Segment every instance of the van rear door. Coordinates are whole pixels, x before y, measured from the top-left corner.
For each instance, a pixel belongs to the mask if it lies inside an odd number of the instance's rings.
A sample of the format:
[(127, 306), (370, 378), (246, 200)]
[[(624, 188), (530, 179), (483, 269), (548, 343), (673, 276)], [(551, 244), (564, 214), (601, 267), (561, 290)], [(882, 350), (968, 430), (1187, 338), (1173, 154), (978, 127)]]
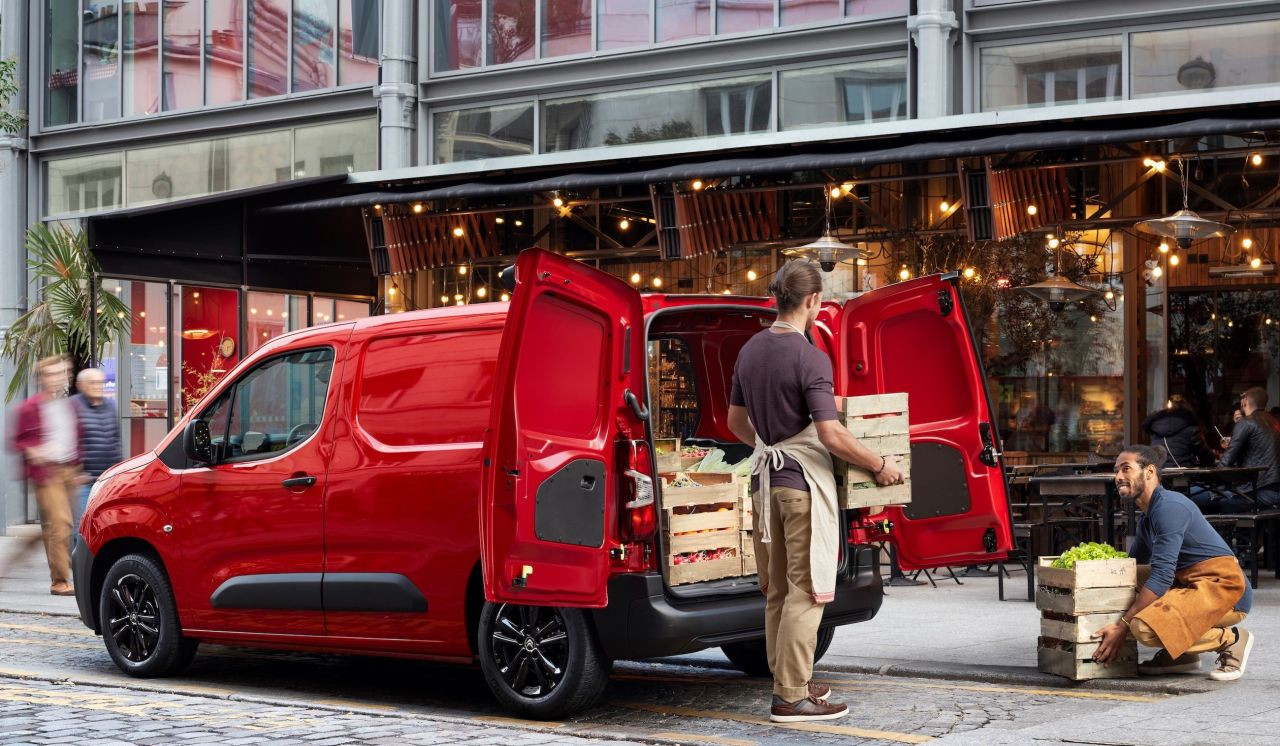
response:
[(611, 549), (616, 547), (617, 475), (612, 461), (620, 429), (637, 427), (639, 415), (647, 416), (644, 400), (643, 318), (639, 293), (620, 280), (578, 262), (537, 248), (521, 253), (516, 264), (516, 287), (500, 345), (489, 433), (485, 448), (485, 474), (480, 506), (484, 587), (488, 600), (524, 604), (599, 608), (606, 606)]
[(1004, 558), (1012, 547), (1011, 524), (1006, 486), (1001, 468), (991, 406), (980, 361), (959, 293), (956, 274), (925, 277), (877, 290), (846, 303), (838, 318), (837, 386), (841, 395), (860, 395), (907, 391), (912, 459), (912, 503), (876, 516), (878, 526), (886, 518), (893, 524), (887, 538), (896, 542), (901, 569), (914, 569), (993, 562)]

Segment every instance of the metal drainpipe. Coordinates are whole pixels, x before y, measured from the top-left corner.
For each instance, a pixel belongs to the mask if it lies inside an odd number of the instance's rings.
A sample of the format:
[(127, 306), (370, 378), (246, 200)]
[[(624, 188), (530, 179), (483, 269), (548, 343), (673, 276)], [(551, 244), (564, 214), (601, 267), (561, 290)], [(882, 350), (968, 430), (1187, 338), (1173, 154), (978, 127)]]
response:
[(416, 59), (414, 43), (416, 24), (415, 11), (416, 3), (411, 0), (383, 0), (381, 5), (380, 34), (380, 83), (373, 88), (374, 96), (379, 99), (380, 113), (380, 159), (379, 168), (386, 169), (410, 167), (414, 165), (415, 138), (418, 101)]

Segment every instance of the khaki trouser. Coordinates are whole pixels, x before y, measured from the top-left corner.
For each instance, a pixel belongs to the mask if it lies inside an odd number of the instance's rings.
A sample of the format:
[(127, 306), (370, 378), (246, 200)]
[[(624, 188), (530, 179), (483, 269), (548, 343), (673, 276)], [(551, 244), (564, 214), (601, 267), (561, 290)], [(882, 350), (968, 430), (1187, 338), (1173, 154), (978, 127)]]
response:
[(80, 471), (76, 466), (65, 465), (50, 468), (48, 479), (35, 485), (35, 489), (41, 521), (42, 531), (52, 584), (69, 583), (71, 579), (70, 556), (70, 545), (73, 528), (71, 524), (72, 516), (71, 501), (78, 487)]
[(773, 693), (789, 703), (808, 697), (808, 686), (812, 673), (817, 634), (824, 606), (815, 602), (810, 574), (811, 506), (809, 492), (783, 487), (770, 487), (770, 521), (771, 543), (761, 544), (758, 531), (753, 538), (758, 562), (767, 564), (770, 583), (766, 591), (766, 639), (768, 663), (774, 677)]
[[(1226, 613), (1214, 626), (1198, 639), (1185, 652), (1195, 654), (1221, 650), (1234, 643), (1236, 637), (1232, 628), (1246, 618), (1247, 614), (1236, 610), (1231, 610)], [(1135, 639), (1144, 646), (1163, 649), (1163, 644), (1154, 630), (1148, 623), (1139, 618), (1134, 618), (1131, 623), (1131, 630)], [(1151, 569), (1149, 565), (1139, 565), (1138, 570), (1138, 589), (1144, 587), (1150, 575)]]

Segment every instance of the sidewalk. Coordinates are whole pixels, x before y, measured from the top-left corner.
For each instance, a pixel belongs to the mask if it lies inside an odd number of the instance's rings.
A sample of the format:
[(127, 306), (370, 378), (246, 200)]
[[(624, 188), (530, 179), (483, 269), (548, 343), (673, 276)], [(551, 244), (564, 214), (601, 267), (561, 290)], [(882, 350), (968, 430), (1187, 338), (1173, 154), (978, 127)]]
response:
[(35, 524), (8, 527), (7, 535), (0, 537), (0, 611), (10, 611), (59, 615), (78, 617), (78, 611), (74, 597), (63, 597), (53, 596), (49, 593), (50, 579), (43, 544), (38, 543), (15, 562), (13, 557), (25, 544), (27, 537), (40, 537), (40, 526)]

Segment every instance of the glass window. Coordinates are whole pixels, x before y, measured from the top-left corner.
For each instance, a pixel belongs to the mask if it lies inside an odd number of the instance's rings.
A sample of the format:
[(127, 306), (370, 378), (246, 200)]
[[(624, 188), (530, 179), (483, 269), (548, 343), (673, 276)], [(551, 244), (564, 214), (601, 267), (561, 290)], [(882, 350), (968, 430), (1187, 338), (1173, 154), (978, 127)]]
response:
[[(872, 16), (894, 14), (907, 15), (909, 11), (909, 0), (845, 0), (845, 15), (849, 17)], [(1020, 2), (1024, 0), (1015, 0)]]
[(169, 358), (167, 346), (167, 289), (165, 283), (103, 279), (103, 291), (115, 293), (130, 309), (132, 316), (131, 330), (128, 336), (119, 340), (116, 349), (102, 361), (107, 396), (116, 400), (122, 422), (121, 431), (124, 454), (134, 456), (153, 449), (168, 432)]
[(592, 0), (543, 0), (542, 57), (551, 57), (585, 53), (591, 51), (592, 39)]
[(811, 69), (783, 71), (780, 76), (781, 128), (786, 129), (904, 119), (907, 115), (906, 59), (891, 59), (830, 66)]
[(761, 132), (768, 130), (771, 110), (771, 78), (767, 74), (712, 81), (704, 81), (554, 100), (543, 103), (544, 151), (549, 152), (604, 146)]
[(239, 292), (233, 289), (183, 286), (180, 291), (177, 311), (180, 334), (177, 342), (180, 348), (180, 402), (184, 411), (196, 405), (239, 360)]
[(336, 321), (336, 300), (332, 298), (316, 297), (312, 301), (312, 312), (310, 325), (314, 326), (328, 323), (332, 323)]
[(841, 0), (781, 0), (781, 26), (808, 24), (840, 18), (843, 12)]
[(1080, 104), (1101, 101), (1118, 100), (1122, 94), (1121, 80), (1122, 42), (1120, 36), (1103, 36), (1068, 40), (982, 49), (980, 58), (982, 110), (986, 111), (1002, 109)]
[(515, 104), (438, 113), (434, 114), (434, 159), (436, 163), (445, 163), (515, 155), (526, 155), (533, 152), (533, 103)]
[[(723, 34), (768, 29), (774, 27), (774, 0), (719, 0), (716, 5), (717, 13), (717, 33)], [(838, 0), (825, 0), (826, 4), (835, 6), (837, 16), (839, 11)], [(785, 4), (793, 0), (783, 0), (785, 13)]]
[(437, 69), (442, 71), (472, 68), (481, 66), (483, 42), (481, 31), (481, 0), (436, 0), (435, 49), (435, 64)]
[(119, 39), (119, 0), (103, 0), (92, 4), (86, 3), (83, 12), (83, 121), (90, 122), (121, 117)]
[(534, 54), (535, 14), (535, 0), (487, 0), (489, 17), (488, 42), (488, 64), (501, 64), (533, 59)]
[(206, 140), (153, 147), (133, 149), (126, 153), (127, 174), (126, 203), (131, 207), (208, 194), (211, 190), (210, 177), (213, 142)]
[(291, 171), (290, 156), (291, 133), (287, 130), (273, 132), (249, 134), (215, 141), (211, 178), (214, 191), (224, 191), (262, 185), (289, 180)]
[(1131, 96), (1138, 97), (1232, 87), (1274, 84), (1280, 80), (1280, 20), (1215, 26), (1198, 26), (1194, 28), (1136, 33), (1131, 35)]
[(259, 98), (285, 94), (287, 90), (286, 82), (289, 29), (289, 0), (248, 0), (248, 89), (250, 98)]
[(206, 0), (205, 45), (205, 104), (210, 105), (219, 105), (243, 100), (245, 96), (245, 10), (244, 0)]
[[(284, 451), (304, 441), (317, 430), (322, 421), (327, 391), (333, 369), (334, 353), (330, 347), (287, 354), (269, 359), (259, 364), (237, 381), (231, 396), (230, 419), (228, 428), (231, 458), (261, 458)], [(210, 430), (216, 429), (213, 421)]]
[(655, 40), (662, 42), (709, 36), (710, 32), (710, 23), (709, 2), (705, 0), (656, 0), (657, 27)]
[(80, 13), (78, 0), (48, 0), (46, 7), (45, 69), (46, 75), (44, 97), (44, 122), (51, 126), (78, 122), (79, 76), (78, 65)]
[[(306, 297), (256, 291), (250, 291), (247, 295), (248, 312), (247, 327), (246, 354), (256, 350), (272, 339), (305, 326)], [(296, 312), (300, 306), (301, 314)]]
[(159, 53), (158, 22), (159, 8), (157, 3), (138, 0), (127, 0), (124, 4), (123, 33), (123, 97), (125, 117), (156, 113), (160, 110), (159, 77)]
[(378, 133), (375, 121), (370, 118), (345, 122), (334, 123), (296, 129), (294, 145), (295, 157), (293, 177), (298, 178), (373, 170), (377, 168)]
[(649, 0), (598, 0), (598, 46), (601, 50), (621, 48), (648, 44), (650, 40)]
[(379, 0), (339, 0), (339, 29), (337, 42), (339, 58), (338, 85), (351, 85), (377, 83), (379, 70), (380, 28)]
[(198, 3), (167, 0), (164, 4), (163, 25), (163, 59), (162, 104), (165, 111), (199, 107), (202, 102), (200, 75), (201, 22), (202, 6)]
[(293, 55), (292, 90), (297, 91), (308, 91), (333, 87), (336, 83), (336, 62), (334, 54), (334, 33), (337, 22), (337, 9), (336, 0), (293, 0), (292, 33)]
[(362, 301), (355, 301), (340, 299), (336, 299), (334, 303), (336, 316), (336, 320), (341, 321), (350, 321), (363, 318), (367, 318), (370, 314), (369, 303)]
[(45, 215), (54, 215), (110, 209), (121, 207), (123, 203), (122, 176), (123, 172), (123, 155), (120, 151), (47, 161), (45, 168)]

